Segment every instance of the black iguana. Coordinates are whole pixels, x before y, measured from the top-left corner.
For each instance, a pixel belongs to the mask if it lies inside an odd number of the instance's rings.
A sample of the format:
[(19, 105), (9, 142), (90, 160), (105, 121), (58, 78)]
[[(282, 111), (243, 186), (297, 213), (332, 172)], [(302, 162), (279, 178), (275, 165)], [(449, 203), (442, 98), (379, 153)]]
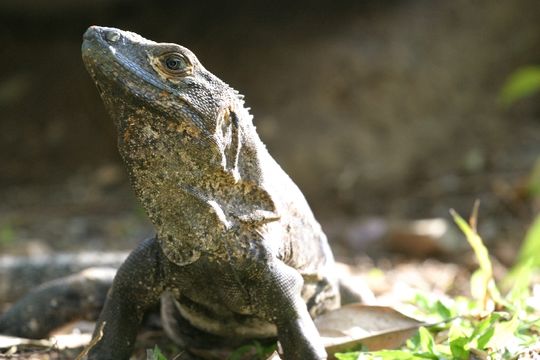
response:
[[(242, 95), (205, 69), (190, 49), (171, 43), (156, 43), (131, 32), (93, 26), (86, 31), (82, 48), (83, 59), (118, 130), (118, 147), (127, 168), (134, 191), (156, 229), (155, 237), (145, 241), (134, 250), (118, 271), (95, 329), (103, 328), (103, 335), (89, 353), (89, 359), (129, 359), (143, 314), (160, 301), (163, 326), (170, 337), (193, 355), (202, 350), (228, 348), (240, 345), (251, 339), (278, 339), (282, 350), (282, 358), (288, 360), (326, 359), (326, 352), (311, 317), (339, 306), (338, 283), (333, 269), (334, 260), (326, 238), (300, 190), (269, 154), (256, 132)], [(0, 332), (22, 333), (19, 326), (11, 321), (7, 327), (6, 316), (0, 319)]]

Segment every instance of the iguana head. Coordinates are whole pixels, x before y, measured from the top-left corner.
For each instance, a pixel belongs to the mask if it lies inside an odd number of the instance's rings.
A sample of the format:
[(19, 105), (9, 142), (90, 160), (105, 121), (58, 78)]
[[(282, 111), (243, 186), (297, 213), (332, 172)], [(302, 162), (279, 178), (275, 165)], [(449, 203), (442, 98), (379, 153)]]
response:
[(194, 54), (184, 47), (175, 44), (150, 41), (137, 34), (116, 29), (92, 26), (85, 32), (82, 48), (83, 59), (118, 130), (118, 145), (136, 193), (158, 231), (158, 237), (170, 259), (178, 263), (189, 263), (215, 244), (214, 238), (231, 227), (234, 220), (242, 216), (275, 211), (274, 204), (261, 185), (262, 168), (260, 152), (266, 151), (259, 139), (242, 99), (236, 91), (205, 69)]
[(92, 26), (85, 32), (82, 50), (84, 63), (94, 80), (109, 112), (118, 126), (120, 151), (126, 162), (148, 158), (148, 147), (163, 152), (162, 146), (177, 149), (184, 149), (192, 161), (234, 171), (237, 164), (239, 127), (248, 127), (251, 117), (241, 114), (243, 124), (239, 123), (237, 112), (245, 112), (242, 101), (236, 91), (205, 69), (194, 54), (186, 48), (172, 43), (158, 43), (146, 39), (135, 33), (109, 28)]

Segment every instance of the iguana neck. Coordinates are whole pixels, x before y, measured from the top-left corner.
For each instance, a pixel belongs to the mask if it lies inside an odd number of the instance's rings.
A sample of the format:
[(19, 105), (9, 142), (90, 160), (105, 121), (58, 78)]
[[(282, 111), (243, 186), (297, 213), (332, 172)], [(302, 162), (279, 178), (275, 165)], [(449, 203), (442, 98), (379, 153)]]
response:
[(177, 264), (188, 264), (198, 259), (202, 254), (226, 254), (222, 249), (229, 233), (231, 238), (237, 238), (239, 231), (258, 231), (267, 223), (279, 219), (274, 192), (279, 189), (272, 184), (278, 178), (286, 176), (270, 155), (256, 133), (251, 121), (251, 117), (241, 104), (236, 104), (231, 113), (235, 116), (249, 116), (249, 122), (244, 119), (238, 119), (239, 124), (245, 124), (238, 129), (238, 139), (228, 142), (237, 145), (225, 146), (219, 151), (215, 151), (213, 155), (222, 159), (204, 164), (183, 159), (186, 155), (181, 147), (168, 146), (160, 148), (150, 154), (146, 150), (144, 159), (133, 157), (134, 151), (130, 149), (130, 157), (124, 157), (129, 170), (131, 182), (140, 201), (156, 228), (160, 242), (166, 254)]

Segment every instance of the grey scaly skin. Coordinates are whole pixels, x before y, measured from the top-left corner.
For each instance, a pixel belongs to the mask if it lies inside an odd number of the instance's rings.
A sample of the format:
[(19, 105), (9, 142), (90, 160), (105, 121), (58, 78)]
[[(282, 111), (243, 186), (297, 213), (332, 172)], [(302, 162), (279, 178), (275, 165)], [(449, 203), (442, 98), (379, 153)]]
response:
[[(158, 234), (134, 251), (118, 272), (98, 324), (105, 322), (104, 335), (90, 353), (90, 359), (124, 359), (131, 353), (138, 323), (146, 310), (164, 297), (162, 311), (165, 328), (184, 347), (204, 347), (208, 342), (205, 335), (219, 345), (231, 342), (227, 338), (238, 339), (279, 337), (284, 359), (325, 359), (326, 355), (317, 331), (310, 316), (339, 306), (338, 285), (333, 273), (333, 258), (325, 236), (298, 188), (269, 154), (256, 132), (241, 95), (205, 69), (190, 50), (175, 44), (149, 41), (136, 34), (109, 28), (92, 27), (84, 34), (83, 59), (118, 130), (118, 145), (135, 192), (155, 227)], [(199, 339), (181, 335), (190, 332), (185, 326), (200, 330)]]
[(316, 315), (339, 306), (338, 284), (333, 271), (334, 260), (326, 238), (299, 189), (270, 155), (258, 136), (242, 97), (236, 91), (205, 69), (191, 51), (177, 44), (153, 42), (133, 33), (111, 28), (91, 27), (85, 33), (82, 48), (83, 59), (118, 130), (118, 147), (126, 166), (134, 191), (156, 229), (156, 236), (144, 242), (134, 250), (118, 271), (95, 329), (104, 324), (103, 335), (89, 353), (89, 359), (129, 359), (143, 314), (161, 301), (161, 317), (166, 332), (181, 346), (194, 353), (211, 349), (226, 349), (253, 339), (278, 339), (282, 349), (282, 358), (288, 360), (326, 359), (326, 353), (312, 319)]

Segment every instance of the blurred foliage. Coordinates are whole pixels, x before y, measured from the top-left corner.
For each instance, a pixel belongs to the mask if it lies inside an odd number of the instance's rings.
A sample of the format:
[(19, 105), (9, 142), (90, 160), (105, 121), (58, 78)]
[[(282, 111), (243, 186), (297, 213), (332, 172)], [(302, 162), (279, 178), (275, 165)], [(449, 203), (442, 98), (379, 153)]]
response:
[[(474, 252), (480, 268), (472, 274), (470, 281), (471, 293), (474, 298), (482, 302), (482, 310), (486, 310), (488, 306), (489, 301), (492, 300), (500, 304), (504, 302), (503, 301), (493, 278), (493, 273), (492, 266), (488, 251), (481, 238), (476, 231), (475, 226), (469, 225), (461, 216), (451, 209), (451, 214), (456, 224), (464, 234)], [(476, 224), (476, 218), (477, 202), (473, 216), (470, 222)]]
[(153, 348), (155, 349), (151, 349), (147, 350), (147, 358), (150, 360), (167, 360), (167, 358), (163, 354), (158, 346), (157, 345)]
[(536, 220), (528, 232), (515, 268), (519, 270), (519, 276), (515, 277), (510, 291), (503, 297), (500, 293), (493, 277), (492, 266), (488, 252), (476, 230), (476, 210), (468, 223), (456, 213), (452, 212), (455, 222), (465, 235), (475, 254), (480, 268), (471, 276), (472, 298), (461, 297), (440, 299), (437, 294), (418, 294), (412, 302), (424, 317), (431, 320), (448, 320), (443, 323), (439, 323), (429, 328), (420, 328), (417, 334), (409, 340), (402, 349), (367, 352), (353, 352), (337, 354), (337, 360), (383, 360), (456, 359), (460, 360), (477, 359), (515, 359), (529, 350), (538, 343), (540, 323), (540, 301), (530, 293), (533, 265), (540, 266), (540, 215)]
[(255, 340), (253, 344), (245, 345), (237, 349), (229, 356), (228, 360), (241, 360), (245, 359), (262, 360), (266, 359), (277, 349), (275, 344), (265, 346), (256, 341)]
[(500, 101), (505, 106), (509, 106), (521, 99), (540, 91), (540, 66), (528, 66), (517, 69), (514, 73), (511, 74), (502, 88), (500, 94)]
[(528, 231), (525, 238), (519, 254), (517, 263), (515, 264), (513, 269), (511, 273), (523, 268), (526, 267), (540, 268), (540, 215), (538, 215)]
[(15, 231), (13, 226), (8, 222), (7, 222), (3, 224), (0, 224), (0, 246), (6, 246), (12, 244), (15, 240)]
[(536, 161), (529, 175), (529, 179), (527, 185), (527, 195), (531, 197), (532, 198), (540, 198), (540, 156)]

